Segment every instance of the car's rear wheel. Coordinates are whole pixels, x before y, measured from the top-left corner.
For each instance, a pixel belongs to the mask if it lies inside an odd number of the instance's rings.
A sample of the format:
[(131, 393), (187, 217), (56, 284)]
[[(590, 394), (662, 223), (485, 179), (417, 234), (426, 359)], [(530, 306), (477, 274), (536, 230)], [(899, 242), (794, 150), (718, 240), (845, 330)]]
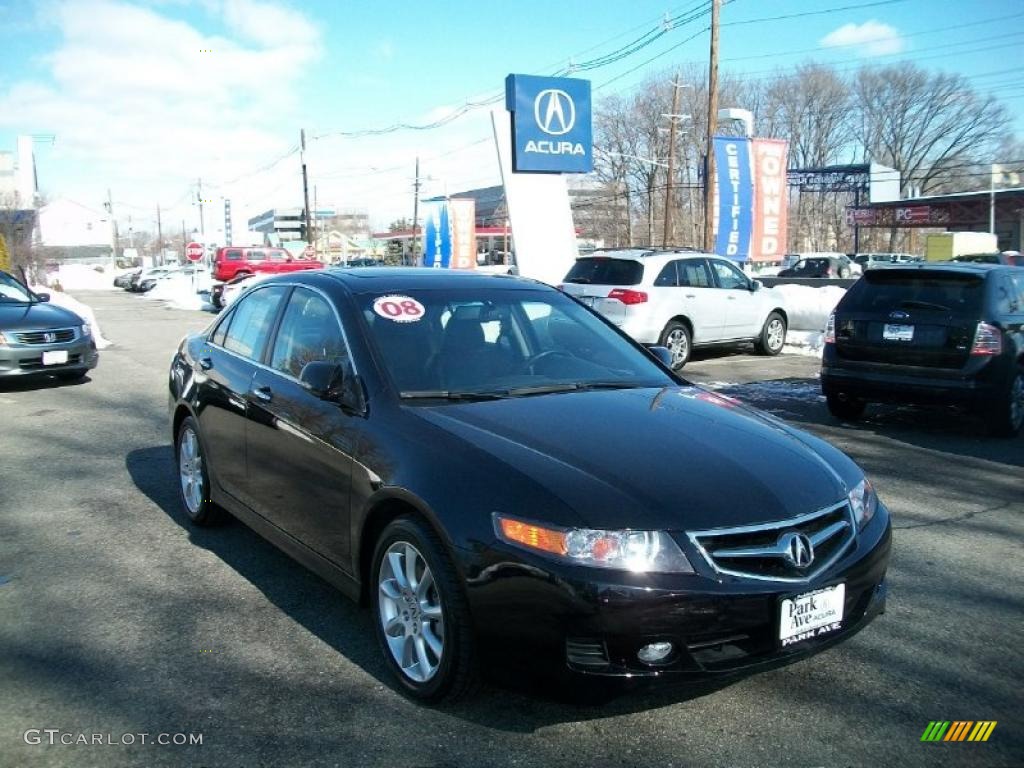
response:
[(456, 573), (437, 535), (414, 516), (402, 516), (390, 523), (381, 534), (373, 556), (370, 585), (376, 635), (386, 661), (404, 690), (414, 697), (426, 701), (460, 698), (471, 690), (477, 679), (473, 636), (468, 606)]
[(826, 394), (826, 398), (827, 406), (830, 412), (835, 418), (846, 421), (856, 421), (862, 417), (866, 407), (867, 403), (863, 400), (842, 392), (831, 392)]
[(668, 323), (662, 333), (660, 340), (660, 344), (668, 349), (672, 356), (671, 367), (675, 370), (683, 368), (688, 361), (691, 353), (692, 343), (691, 333), (686, 324), (679, 321), (673, 320)]
[(755, 343), (758, 352), (763, 355), (774, 356), (780, 353), (784, 345), (787, 331), (786, 322), (780, 313), (772, 311), (766, 320), (759, 338)]
[(202, 441), (195, 421), (191, 416), (185, 418), (179, 428), (176, 441), (176, 452), (179, 475), (179, 487), (180, 497), (187, 516), (195, 524), (201, 526), (212, 525), (223, 521), (223, 511), (211, 501), (209, 475)]
[(995, 436), (1006, 437), (1013, 437), (1019, 434), (1024, 424), (1024, 370), (1018, 369), (1007, 390), (1005, 396), (993, 404), (987, 414), (987, 419), (990, 432)]

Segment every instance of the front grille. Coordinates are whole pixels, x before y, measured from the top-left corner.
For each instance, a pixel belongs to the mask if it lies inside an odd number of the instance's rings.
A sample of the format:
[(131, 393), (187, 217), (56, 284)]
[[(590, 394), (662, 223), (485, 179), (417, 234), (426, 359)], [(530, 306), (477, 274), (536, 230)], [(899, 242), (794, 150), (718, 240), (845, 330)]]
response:
[(65, 343), (74, 340), (76, 331), (72, 328), (61, 329), (19, 332), (13, 334), (17, 343), (28, 345), (37, 345), (55, 343)]
[(569, 663), (584, 667), (606, 667), (609, 663), (608, 653), (604, 642), (595, 638), (566, 638), (566, 656)]
[[(758, 525), (705, 531), (688, 532), (690, 539), (717, 573), (762, 580), (797, 582), (810, 580), (825, 571), (845, 552), (855, 537), (855, 524), (850, 506), (846, 502), (793, 519)], [(803, 567), (794, 562), (793, 539), (798, 537), (805, 552), (808, 542), (813, 555)]]

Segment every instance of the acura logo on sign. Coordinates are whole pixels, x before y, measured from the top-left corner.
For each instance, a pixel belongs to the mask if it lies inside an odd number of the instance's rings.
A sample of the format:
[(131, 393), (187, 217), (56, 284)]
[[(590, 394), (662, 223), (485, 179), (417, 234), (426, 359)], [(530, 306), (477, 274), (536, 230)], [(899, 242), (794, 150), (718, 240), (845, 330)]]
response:
[(537, 126), (545, 133), (554, 136), (563, 135), (571, 131), (576, 122), (576, 111), (574, 101), (565, 91), (557, 89), (546, 89), (539, 93), (534, 102), (534, 113)]
[(798, 533), (787, 533), (781, 537), (779, 543), (783, 553), (783, 558), (792, 565), (798, 568), (806, 568), (813, 562), (814, 558), (813, 546), (810, 540), (806, 535)]

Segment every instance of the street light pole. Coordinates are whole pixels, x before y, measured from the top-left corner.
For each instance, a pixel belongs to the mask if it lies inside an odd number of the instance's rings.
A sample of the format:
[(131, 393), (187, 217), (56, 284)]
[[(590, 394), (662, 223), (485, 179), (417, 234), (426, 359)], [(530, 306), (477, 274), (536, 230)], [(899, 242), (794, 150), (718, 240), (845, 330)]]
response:
[(720, 0), (712, 0), (711, 35), (710, 47), (706, 152), (707, 158), (704, 182), (704, 222), (703, 245), (705, 252), (711, 252), (713, 247), (713, 188), (716, 174), (714, 148), (714, 136), (718, 107), (718, 53)]
[(670, 121), (668, 155), (667, 181), (666, 186), (663, 241), (662, 246), (666, 247), (673, 238), (671, 220), (672, 216), (673, 198), (675, 147), (678, 120), (682, 117), (678, 114), (679, 106), (680, 91), (683, 86), (679, 81), (679, 74), (677, 73), (673, 81), (673, 96), (671, 113), (668, 117)]
[(420, 176), (420, 162), (418, 156), (415, 163), (414, 194), (414, 215), (412, 231), (412, 251), (410, 255), (412, 263), (411, 266), (417, 266), (417, 240), (418, 218), (418, 209), (419, 195), (421, 183)]

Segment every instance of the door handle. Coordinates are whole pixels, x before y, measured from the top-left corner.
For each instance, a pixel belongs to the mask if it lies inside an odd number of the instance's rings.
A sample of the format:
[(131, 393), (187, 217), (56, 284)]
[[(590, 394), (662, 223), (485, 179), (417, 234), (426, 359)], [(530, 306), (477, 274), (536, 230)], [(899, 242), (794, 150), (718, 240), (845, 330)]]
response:
[(272, 402), (273, 396), (272, 390), (268, 387), (259, 387), (253, 390), (252, 394), (256, 399), (266, 403)]
[(206, 371), (210, 370), (213, 366), (212, 358), (208, 357), (203, 357), (198, 359), (198, 364), (201, 370)]

